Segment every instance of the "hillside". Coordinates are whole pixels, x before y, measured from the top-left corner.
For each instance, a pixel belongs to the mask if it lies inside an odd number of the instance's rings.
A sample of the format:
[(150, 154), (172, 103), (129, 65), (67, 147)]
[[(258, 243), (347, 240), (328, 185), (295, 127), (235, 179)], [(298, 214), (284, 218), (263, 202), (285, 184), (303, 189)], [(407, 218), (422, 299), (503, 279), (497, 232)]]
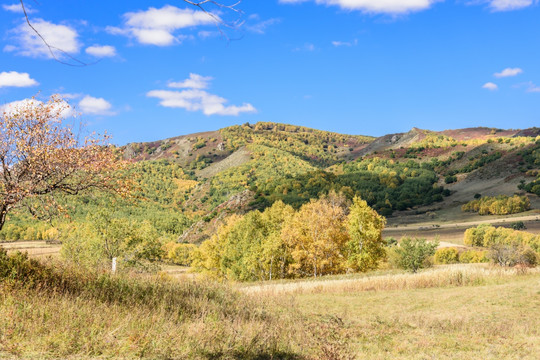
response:
[(487, 128), (470, 128), (437, 132), (415, 128), (406, 133), (391, 134), (376, 138), (358, 135), (345, 135), (297, 126), (274, 123), (259, 123), (230, 127), (215, 131), (187, 135), (146, 143), (131, 143), (122, 149), (125, 158), (133, 161), (129, 175), (137, 183), (135, 200), (111, 199), (107, 194), (83, 195), (65, 200), (70, 219), (56, 219), (52, 224), (37, 222), (24, 212), (14, 214), (0, 236), (8, 240), (62, 238), (79, 224), (90, 224), (94, 221), (91, 215), (103, 209), (105, 204), (114, 204), (114, 209), (107, 216), (130, 219), (134, 223), (145, 221), (159, 233), (172, 241), (199, 243), (210, 236), (227, 217), (234, 213), (244, 213), (253, 209), (264, 209), (279, 199), (297, 208), (310, 200), (333, 191), (342, 192), (350, 199), (358, 194), (380, 213), (389, 218), (389, 224), (423, 222), (430, 218), (460, 213), (459, 207), (477, 195), (512, 195), (516, 192), (527, 193), (534, 208), (539, 208), (537, 179), (540, 166), (540, 129), (506, 130)]

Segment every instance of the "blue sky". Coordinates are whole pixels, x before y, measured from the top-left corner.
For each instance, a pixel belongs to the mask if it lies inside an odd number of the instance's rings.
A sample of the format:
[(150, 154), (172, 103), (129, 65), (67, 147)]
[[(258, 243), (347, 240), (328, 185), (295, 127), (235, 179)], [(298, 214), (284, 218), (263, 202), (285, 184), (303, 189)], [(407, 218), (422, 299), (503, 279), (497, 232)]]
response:
[[(53, 1), (27, 2), (30, 19), (49, 43), (89, 66), (73, 67), (55, 61), (43, 44), (25, 24), (18, 1), (4, 1), (0, 9), (0, 105), (4, 107), (35, 95), (44, 100), (54, 93), (61, 93), (93, 131), (112, 133), (114, 143), (149, 141), (249, 122), (272, 121), (295, 124), (344, 133), (374, 135), (406, 131), (415, 126), (435, 130), (479, 126), (506, 128), (540, 127), (540, 6), (536, 0), (244, 0), (240, 5), (242, 25), (236, 29), (216, 25), (209, 16), (182, 1)], [(227, 25), (238, 19), (233, 11), (209, 7)], [(55, 56), (63, 62), (75, 61), (55, 50)]]

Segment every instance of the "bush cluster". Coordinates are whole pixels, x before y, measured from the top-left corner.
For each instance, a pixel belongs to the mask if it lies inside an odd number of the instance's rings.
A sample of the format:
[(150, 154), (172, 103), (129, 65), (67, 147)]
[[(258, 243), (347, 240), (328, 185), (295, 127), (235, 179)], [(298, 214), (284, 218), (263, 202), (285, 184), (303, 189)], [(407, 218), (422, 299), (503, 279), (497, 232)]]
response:
[(462, 211), (473, 212), (477, 212), (481, 215), (503, 215), (519, 213), (530, 209), (530, 200), (525, 196), (521, 196), (515, 195), (511, 197), (504, 195), (493, 197), (488, 196), (473, 200), (462, 206)]
[(537, 235), (523, 231), (520, 231), (502, 227), (496, 227), (486, 224), (482, 224), (475, 228), (470, 228), (465, 231), (464, 242), (467, 245), (488, 248), (490, 252), (485, 256), (490, 258), (492, 262), (504, 266), (513, 266), (519, 264), (533, 266), (537, 264), (540, 253), (540, 235)]

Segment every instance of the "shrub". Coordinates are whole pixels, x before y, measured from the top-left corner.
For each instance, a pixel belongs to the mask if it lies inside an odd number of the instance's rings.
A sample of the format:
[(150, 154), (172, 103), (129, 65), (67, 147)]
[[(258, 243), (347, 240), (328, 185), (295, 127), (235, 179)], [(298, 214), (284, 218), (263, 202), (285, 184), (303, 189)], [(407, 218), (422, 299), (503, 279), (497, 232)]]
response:
[(489, 262), (488, 254), (487, 251), (477, 250), (466, 250), (459, 254), (459, 262), (462, 263), (482, 263)]
[(516, 221), (511, 224), (511, 228), (515, 230), (525, 230), (526, 228), (525, 223), (524, 225), (523, 221)]
[(481, 215), (504, 215), (517, 213), (526, 211), (530, 209), (530, 200), (525, 196), (521, 196), (515, 195), (511, 197), (504, 195), (493, 197), (483, 197), (479, 199), (473, 200), (462, 206), (462, 211), (473, 212), (477, 212)]
[(531, 248), (527, 246), (508, 244), (495, 244), (490, 247), (490, 252), (489, 254), (491, 259), (496, 265), (509, 267), (517, 265), (521, 265), (535, 267), (538, 263), (538, 256)]
[(482, 224), (475, 228), (470, 228), (465, 231), (464, 238), (464, 244), (470, 246), (484, 246), (484, 238), (485, 232), (489, 229), (493, 227), (488, 224)]
[(455, 248), (450, 247), (448, 248), (444, 248), (438, 249), (435, 253), (434, 258), (434, 262), (437, 264), (451, 264), (458, 263), (459, 261), (459, 253), (457, 249)]
[(467, 245), (472, 246), (491, 247), (494, 245), (500, 245), (525, 246), (529, 247), (536, 252), (540, 254), (540, 235), (536, 235), (528, 232), (515, 230), (502, 227), (495, 228), (493, 225), (483, 224), (475, 228), (470, 228), (465, 231), (464, 242)]
[(192, 261), (192, 256), (193, 252), (197, 247), (192, 244), (181, 244), (173, 242), (165, 244), (164, 248), (166, 252), (166, 256), (167, 260), (175, 264), (183, 266), (190, 266)]
[(426, 239), (414, 238), (403, 238), (398, 246), (395, 250), (397, 254), (399, 267), (416, 273), (420, 269), (431, 266), (429, 261), (429, 257), (433, 256), (438, 245), (438, 242), (431, 243), (426, 241)]
[(457, 177), (453, 175), (449, 175), (445, 177), (445, 182), (446, 184), (450, 184), (455, 182), (457, 181)]
[(384, 242), (386, 247), (389, 247), (396, 246), (398, 243), (397, 239), (396, 239), (393, 237), (386, 237), (388, 238), (384, 238)]

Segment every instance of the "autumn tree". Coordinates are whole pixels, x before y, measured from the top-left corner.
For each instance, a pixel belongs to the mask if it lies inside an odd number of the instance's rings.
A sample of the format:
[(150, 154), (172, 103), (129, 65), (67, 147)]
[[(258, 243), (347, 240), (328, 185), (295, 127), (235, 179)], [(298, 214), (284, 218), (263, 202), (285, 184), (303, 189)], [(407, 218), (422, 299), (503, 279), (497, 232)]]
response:
[(193, 254), (193, 267), (202, 272), (233, 280), (271, 280), (277, 278), (283, 278), (287, 276), (287, 267), (290, 262), (290, 258), (286, 247), (281, 238), (282, 225), (288, 222), (294, 212), (293, 208), (277, 201), (272, 207), (268, 208), (263, 212), (253, 211), (243, 216), (235, 215), (231, 216), (224, 225), (219, 228), (216, 234), (202, 244)]
[(112, 174), (124, 166), (123, 162), (119, 161), (114, 148), (108, 144), (108, 136), (92, 136), (81, 139), (81, 135), (65, 118), (70, 109), (69, 105), (58, 96), (53, 96), (45, 103), (33, 99), (5, 109), (0, 116), (0, 230), (6, 221), (6, 217), (14, 208), (26, 206), (33, 215), (41, 217), (61, 208), (55, 198), (60, 194), (75, 195), (90, 189), (105, 189), (126, 195), (128, 189), (126, 183), (120, 178), (116, 178)]
[(346, 216), (346, 207), (342, 206), (345, 202), (335, 201), (332, 197), (315, 200), (302, 206), (289, 223), (284, 226), (282, 236), (289, 249), (293, 260), (289, 267), (289, 272), (299, 277), (312, 276), (319, 276), (344, 272), (346, 261), (344, 248), (349, 239), (344, 223)]
[(347, 226), (350, 240), (347, 244), (348, 254), (348, 263), (351, 268), (358, 271), (365, 271), (376, 268), (380, 260), (384, 258), (385, 254), (384, 248), (385, 244), (382, 238), (382, 231), (386, 223), (386, 219), (368, 206), (367, 202), (355, 196), (352, 205), (349, 210), (349, 214), (347, 218)]

